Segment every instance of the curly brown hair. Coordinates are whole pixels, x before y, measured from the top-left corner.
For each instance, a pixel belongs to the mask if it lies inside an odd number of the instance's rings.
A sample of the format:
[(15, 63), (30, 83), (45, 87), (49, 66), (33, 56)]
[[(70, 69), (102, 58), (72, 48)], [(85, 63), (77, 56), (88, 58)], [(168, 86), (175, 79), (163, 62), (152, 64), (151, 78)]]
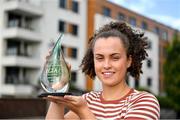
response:
[(127, 69), (127, 72), (137, 80), (139, 80), (140, 74), (141, 73), (142, 73), (141, 67), (142, 69), (142, 62), (148, 55), (145, 49), (147, 48), (147, 37), (144, 37), (144, 33), (137, 30), (133, 29), (128, 25), (124, 22), (110, 22), (110, 23), (105, 25), (95, 32), (95, 33), (89, 40), (89, 44), (88, 49), (84, 57), (80, 66), (82, 67), (82, 71), (87, 75), (93, 79), (96, 75), (94, 65), (94, 61), (93, 48), (95, 43), (98, 38), (119, 37), (122, 41), (124, 46), (126, 49), (127, 57), (131, 56), (132, 60), (131, 66)]

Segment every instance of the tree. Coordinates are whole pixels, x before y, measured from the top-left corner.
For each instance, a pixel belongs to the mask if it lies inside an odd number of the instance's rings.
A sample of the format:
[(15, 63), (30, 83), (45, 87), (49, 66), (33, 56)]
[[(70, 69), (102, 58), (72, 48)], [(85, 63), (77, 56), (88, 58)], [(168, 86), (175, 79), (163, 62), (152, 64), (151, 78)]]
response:
[(164, 69), (165, 91), (167, 95), (167, 98), (171, 100), (173, 102), (173, 106), (176, 111), (177, 111), (179, 117), (180, 115), (180, 83), (180, 36), (178, 34), (178, 30), (174, 36), (174, 38), (172, 44), (170, 44), (167, 48), (167, 58), (164, 65)]

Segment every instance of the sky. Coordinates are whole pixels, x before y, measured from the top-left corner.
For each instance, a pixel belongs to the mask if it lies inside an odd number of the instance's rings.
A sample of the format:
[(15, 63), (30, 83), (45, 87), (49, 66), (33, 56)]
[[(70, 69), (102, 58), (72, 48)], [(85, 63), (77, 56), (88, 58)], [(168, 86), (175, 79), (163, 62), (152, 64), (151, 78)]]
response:
[(180, 30), (180, 0), (109, 0), (126, 8), (131, 10), (135, 11), (135, 12), (152, 19), (162, 23), (173, 28)]

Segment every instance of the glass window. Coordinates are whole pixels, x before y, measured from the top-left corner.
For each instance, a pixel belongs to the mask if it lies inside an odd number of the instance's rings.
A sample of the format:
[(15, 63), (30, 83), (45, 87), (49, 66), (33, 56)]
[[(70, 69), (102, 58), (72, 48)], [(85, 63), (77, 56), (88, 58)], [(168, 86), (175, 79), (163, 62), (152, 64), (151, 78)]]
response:
[(149, 76), (147, 79), (147, 84), (149, 87), (152, 86), (152, 80)]
[(72, 53), (71, 57), (76, 59), (77, 57), (77, 48), (72, 48)]
[(66, 23), (65, 22), (60, 20), (59, 23), (59, 32), (64, 32), (62, 33), (66, 32)]
[(20, 55), (20, 43), (21, 42), (17, 41), (8, 40), (7, 43), (7, 48), (6, 55)]
[(118, 13), (118, 15), (117, 19), (120, 20), (125, 21), (125, 17), (126, 18), (124, 14), (120, 13)]
[(111, 16), (111, 12), (109, 8), (105, 7), (103, 9), (103, 15), (110, 17)]
[(76, 13), (78, 13), (79, 9), (79, 5), (78, 1), (72, 1), (72, 11)]
[(158, 27), (155, 27), (153, 31), (155, 33), (159, 35), (160, 33), (160, 31)]
[(139, 80), (135, 80), (135, 88), (138, 88), (139, 86)]
[(129, 23), (133, 26), (136, 26), (136, 19), (132, 17), (129, 19)]
[(72, 82), (76, 82), (77, 80), (77, 73), (74, 71), (72, 71), (71, 74), (71, 80)]
[(162, 39), (164, 40), (168, 40), (168, 33), (166, 31), (162, 31)]
[(21, 70), (17, 67), (6, 67), (5, 72), (5, 83), (8, 84), (18, 84), (19, 82), (19, 70)]
[(62, 8), (66, 8), (66, 0), (59, 0), (59, 7)]
[(8, 22), (7, 27), (22, 27), (21, 16), (15, 14), (9, 13), (8, 16)]
[(152, 67), (152, 63), (151, 59), (148, 59), (147, 62), (147, 67), (150, 68)]
[(148, 28), (148, 27), (147, 23), (143, 21), (141, 25), (141, 27), (142, 29), (147, 30)]
[(72, 34), (76, 36), (78, 35), (78, 26), (73, 24), (72, 27)]

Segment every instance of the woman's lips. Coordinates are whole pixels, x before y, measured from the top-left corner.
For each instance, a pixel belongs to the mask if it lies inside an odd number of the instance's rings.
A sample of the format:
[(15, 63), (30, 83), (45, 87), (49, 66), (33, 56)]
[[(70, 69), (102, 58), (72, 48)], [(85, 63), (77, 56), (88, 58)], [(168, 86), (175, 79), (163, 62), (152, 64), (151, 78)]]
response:
[(102, 72), (103, 76), (106, 78), (112, 77), (114, 74), (114, 72), (110, 71), (105, 71), (107, 72)]

